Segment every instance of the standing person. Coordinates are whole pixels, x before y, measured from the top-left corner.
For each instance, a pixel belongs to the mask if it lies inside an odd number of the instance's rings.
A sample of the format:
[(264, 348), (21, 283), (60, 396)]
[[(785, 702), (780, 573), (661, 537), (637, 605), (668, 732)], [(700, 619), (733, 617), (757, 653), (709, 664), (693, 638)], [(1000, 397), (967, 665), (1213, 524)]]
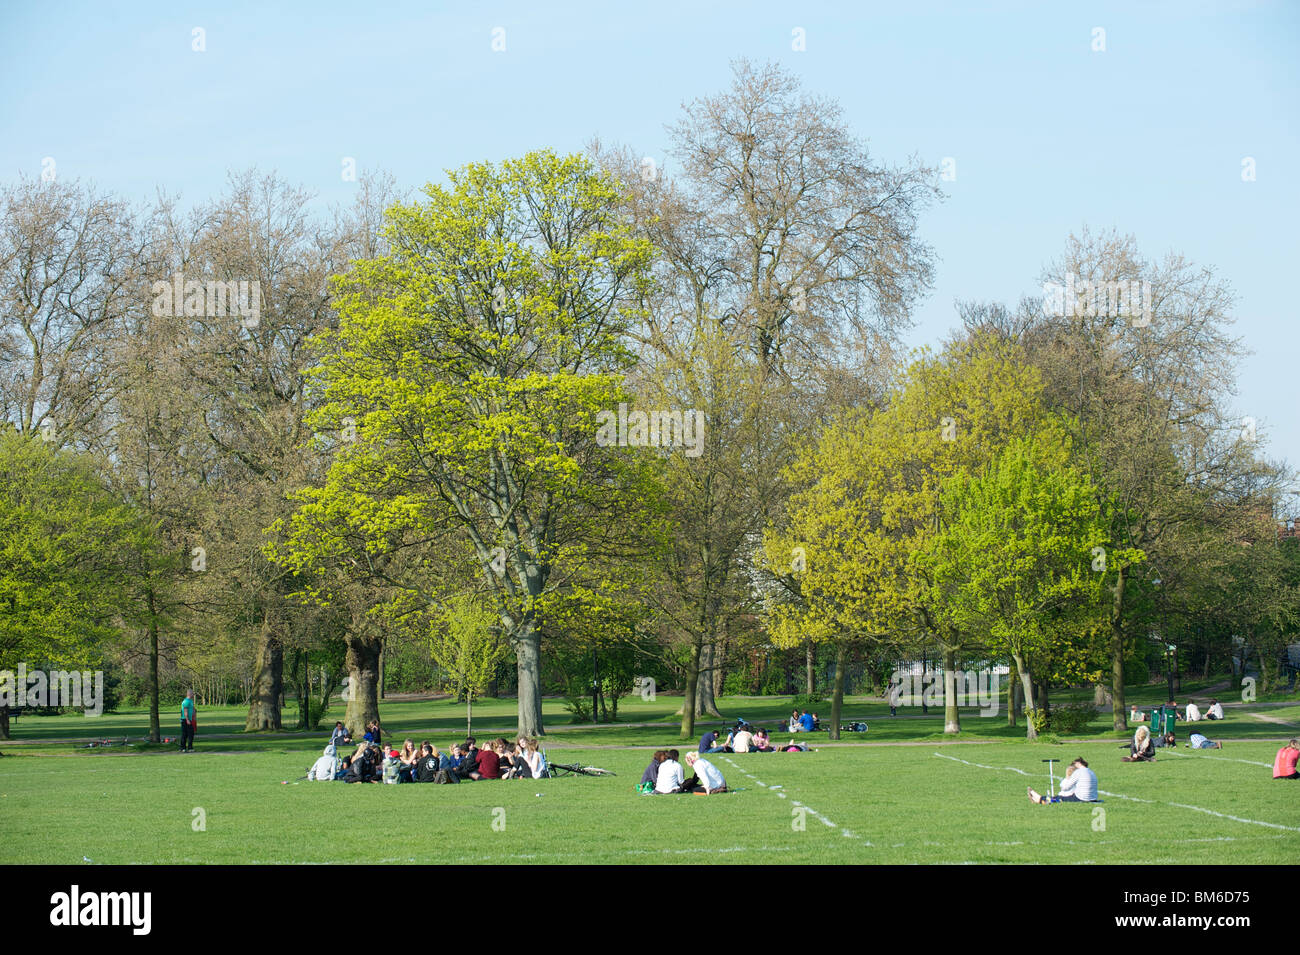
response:
[(1300, 779), (1300, 773), (1297, 769), (1297, 764), (1300, 759), (1300, 744), (1294, 738), (1289, 741), (1288, 745), (1280, 749), (1276, 755), (1273, 771), (1273, 779)]
[(193, 748), (197, 721), (196, 708), (193, 698), (193, 691), (188, 691), (181, 705), (181, 735), (180, 748), (182, 752), (192, 752)]
[(897, 708), (901, 700), (902, 688), (902, 683), (901, 679), (897, 681), (891, 681), (888, 692), (888, 699), (891, 717), (897, 716)]

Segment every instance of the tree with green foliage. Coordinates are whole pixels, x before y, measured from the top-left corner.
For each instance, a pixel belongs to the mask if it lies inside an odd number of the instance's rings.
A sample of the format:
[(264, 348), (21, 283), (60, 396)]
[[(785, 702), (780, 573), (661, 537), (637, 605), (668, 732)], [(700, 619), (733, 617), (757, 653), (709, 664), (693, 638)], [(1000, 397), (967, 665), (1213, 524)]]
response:
[[(134, 558), (154, 554), (158, 544), (149, 525), (105, 485), (88, 461), (70, 450), (56, 451), (50, 442), (0, 427), (0, 669), (13, 670), (20, 661), (33, 667), (91, 668), (99, 664), (103, 650), (120, 637), (123, 624), (138, 623), (127, 571)], [(0, 705), (0, 737), (9, 738), (8, 705)]]
[(474, 699), (483, 693), (508, 648), (501, 640), (499, 623), (477, 596), (462, 593), (451, 598), (441, 607), (431, 613), (426, 641), (431, 658), (446, 673), (457, 699), (464, 697), (467, 708), (467, 735), (472, 733), (472, 709)]
[[(1102, 575), (1092, 568), (1094, 549), (1109, 543), (1109, 516), (1103, 512), (1089, 476), (1071, 465), (1069, 441), (1062, 427), (1046, 422), (1029, 435), (1015, 439), (981, 472), (961, 471), (943, 481), (939, 531), (913, 557), (943, 602), (934, 604), (956, 631), (986, 633), (992, 651), (1010, 656), (1025, 692), (1028, 739), (1036, 738), (1041, 720), (1034, 717), (1034, 673), (1048, 664), (1063, 637), (1077, 639), (1104, 619)], [(1125, 552), (1119, 556), (1131, 565), (1141, 562), (1141, 554)]]
[(614, 548), (647, 496), (643, 472), (623, 449), (602, 447), (597, 440), (597, 415), (624, 400), (623, 375), (632, 362), (623, 339), (645, 293), (650, 243), (634, 238), (619, 213), (619, 187), (584, 158), (541, 151), (499, 164), (474, 164), (450, 173), (447, 185), (428, 185), (422, 202), (395, 205), (387, 212), (387, 253), (357, 263), (336, 281), (339, 327), (315, 341), (322, 357), (314, 376), (323, 404), (310, 420), (319, 431), (354, 432), (355, 440), (341, 442), (325, 484), (325, 496), (372, 499), (371, 555), (383, 557), (382, 541), (397, 528), (417, 534), (453, 526), (473, 555), (517, 663), (519, 732), (530, 735), (542, 733), (539, 603), (605, 548)]
[[(954, 342), (939, 356), (923, 354), (909, 367), (882, 410), (857, 410), (832, 423), (792, 470), (791, 479), (801, 489), (793, 495), (787, 529), (769, 532), (765, 544), (766, 564), (785, 587), (771, 602), (770, 617), (774, 641), (783, 646), (800, 645), (805, 638), (818, 642), (888, 641), (915, 646), (938, 640), (947, 674), (955, 673), (958, 653), (980, 645), (982, 634), (958, 628), (946, 611), (946, 596), (912, 557), (938, 533), (942, 481), (955, 474), (982, 467), (1014, 436), (1033, 426), (1043, 412), (1037, 398), (1042, 386), (1017, 349), (988, 335)], [(945, 679), (945, 733), (960, 731), (953, 678)]]

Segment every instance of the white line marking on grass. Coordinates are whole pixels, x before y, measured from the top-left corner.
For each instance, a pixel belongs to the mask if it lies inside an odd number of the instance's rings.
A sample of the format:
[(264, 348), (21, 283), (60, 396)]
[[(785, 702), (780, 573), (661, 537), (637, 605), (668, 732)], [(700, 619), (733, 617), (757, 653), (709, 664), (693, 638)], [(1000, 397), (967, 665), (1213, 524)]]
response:
[[(1237, 822), (1296, 832), (1300, 832), (1300, 827), (1293, 827), (1280, 824), (1234, 816), (1203, 808), (1180, 803), (1164, 802), (1162, 804), (1203, 813)], [(973, 763), (935, 752), (935, 756), (963, 763), (980, 768), (1005, 770), (1028, 776), (1029, 774), (1015, 767), (995, 767)], [(1144, 799), (1106, 791), (1098, 789), (1099, 794), (1109, 797), (1150, 804), (1160, 803), (1162, 801)]]
[(1195, 756), (1179, 752), (1175, 750), (1167, 750), (1161, 755), (1170, 755), (1182, 758), (1205, 759), (1214, 759), (1226, 761), (1230, 761), (1267, 768), (1271, 768), (1272, 764), (1262, 762), (1218, 756), (1204, 755), (1199, 755)]
[[(839, 829), (844, 837), (854, 839), (859, 838), (851, 831), (840, 827), (834, 822), (808, 805), (795, 800), (790, 800), (793, 806), (804, 809), (809, 814), (829, 828)], [(783, 787), (779, 785), (767, 787), (752, 774), (743, 769), (728, 757), (723, 755), (722, 759), (758, 785), (767, 788), (781, 798), (786, 798), (786, 794), (775, 791)], [(873, 846), (868, 840), (862, 840), (866, 846)]]

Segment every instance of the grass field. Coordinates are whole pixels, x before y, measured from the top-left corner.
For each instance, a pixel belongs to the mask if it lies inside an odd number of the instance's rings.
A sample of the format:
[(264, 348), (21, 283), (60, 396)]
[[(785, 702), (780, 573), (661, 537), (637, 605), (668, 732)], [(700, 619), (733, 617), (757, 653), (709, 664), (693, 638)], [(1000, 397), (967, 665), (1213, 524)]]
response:
[[(168, 748), (88, 751), (55, 740), (81, 735), (139, 736), (147, 720), (138, 709), (103, 716), (88, 734), (84, 717), (25, 717), (16, 727), (17, 741), (0, 744), (0, 863), (513, 863), (990, 863), (1258, 864), (1292, 862), (1300, 853), (1300, 783), (1270, 779), (1277, 738), (1300, 733), (1297, 707), (1260, 709), (1272, 722), (1238, 709), (1207, 734), (1227, 742), (1224, 751), (1162, 751), (1153, 764), (1121, 764), (1117, 738), (1104, 719), (1064, 745), (1029, 744), (1009, 736), (1004, 719), (966, 717), (960, 746), (940, 737), (940, 717), (892, 719), (873, 701), (851, 700), (849, 714), (870, 722), (870, 732), (833, 746), (822, 732), (809, 738), (816, 752), (714, 756), (734, 792), (723, 796), (641, 797), (632, 791), (653, 747), (688, 749), (672, 727), (565, 728), (558, 702), (546, 701), (551, 761), (592, 763), (614, 770), (616, 777), (386, 787), (307, 783), (281, 785), (302, 775), (324, 743), (320, 736), (238, 735), (242, 709), (202, 711), (198, 753), (181, 755)], [(1065, 760), (1083, 754), (1098, 774), (1104, 802), (1034, 807), (1025, 798), (1026, 785), (1045, 790), (1048, 755)], [(398, 735), (444, 743), (464, 735), (463, 708), (441, 701), (385, 702), (385, 726)], [(732, 698), (721, 701), (722, 711), (773, 725), (789, 702)], [(623, 714), (630, 722), (671, 722), (677, 701), (662, 697), (655, 703), (633, 702)], [(476, 711), (477, 736), (512, 723), (512, 701), (491, 701)]]

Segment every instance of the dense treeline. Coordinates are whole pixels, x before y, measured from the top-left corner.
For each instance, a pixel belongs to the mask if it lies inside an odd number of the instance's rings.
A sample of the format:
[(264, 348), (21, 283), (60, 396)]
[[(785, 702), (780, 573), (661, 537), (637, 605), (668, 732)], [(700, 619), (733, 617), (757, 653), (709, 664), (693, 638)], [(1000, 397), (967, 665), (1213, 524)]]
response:
[[(306, 191), (254, 171), (233, 177), (225, 193), (185, 211), (171, 198), (138, 208), (76, 183), (17, 180), (0, 194), (0, 667), (107, 664), (122, 672), (119, 693), (159, 710), (191, 686), (203, 702), (246, 702), (248, 730), (279, 730), (293, 698), (298, 726), (316, 726), (343, 692), (350, 727), (377, 719), (383, 691), (517, 695), (520, 733), (542, 733), (541, 695), (563, 692), (577, 718), (612, 719), (639, 677), (684, 693), (682, 734), (725, 693), (833, 692), (835, 725), (844, 688), (881, 686), (897, 660), (931, 660), (948, 672), (993, 661), (1011, 665), (1031, 736), (1050, 723), (1050, 686), (1104, 683), (1124, 727), (1124, 684), (1162, 664), (1242, 676), (1249, 662), (1268, 692), (1295, 635), (1300, 566), (1295, 537), (1278, 535), (1287, 471), (1259, 456), (1256, 430), (1229, 407), (1240, 344), (1230, 336), (1232, 292), (1213, 272), (1175, 257), (1149, 263), (1130, 238), (1082, 233), (1040, 277), (1044, 293), (1015, 305), (963, 304), (961, 329), (940, 349), (903, 360), (899, 339), (934, 267), (917, 222), (937, 190), (933, 169), (883, 163), (849, 132), (835, 104), (806, 95), (781, 69), (740, 64), (728, 92), (689, 104), (672, 130), (673, 176), (629, 147), (594, 144), (584, 157), (543, 152), (465, 167), (410, 198), (383, 176), (362, 177), (354, 205), (320, 216)], [(948, 730), (960, 729), (951, 677), (945, 686)]]

